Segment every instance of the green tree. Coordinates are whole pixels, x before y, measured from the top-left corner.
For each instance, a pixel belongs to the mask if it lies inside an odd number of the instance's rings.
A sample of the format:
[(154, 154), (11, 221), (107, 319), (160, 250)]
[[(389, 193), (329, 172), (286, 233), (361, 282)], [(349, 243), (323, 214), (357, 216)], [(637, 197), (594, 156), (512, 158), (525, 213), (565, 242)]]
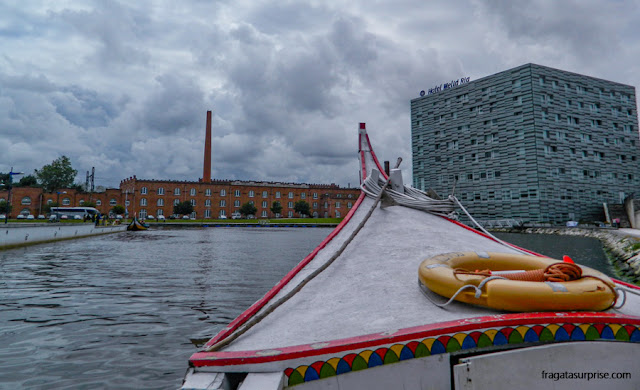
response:
[(0, 200), (0, 213), (4, 214), (8, 214), (9, 213), (11, 208), (5, 200)]
[(300, 215), (301, 217), (308, 216), (310, 213), (310, 204), (303, 200), (299, 200), (301, 201), (296, 202), (294, 206), (294, 211)]
[(245, 216), (254, 215), (257, 213), (257, 209), (254, 204), (250, 203), (252, 202), (248, 202), (244, 204), (243, 204), (239, 210), (240, 213)]
[(45, 191), (52, 192), (57, 189), (64, 188), (68, 188), (73, 185), (74, 179), (78, 171), (72, 168), (69, 158), (64, 155), (53, 161), (51, 164), (43, 166), (40, 170), (35, 170), (35, 174)]
[(274, 201), (271, 208), (270, 209), (271, 212), (275, 215), (281, 214), (282, 210), (282, 207), (279, 201)]
[(0, 173), (0, 190), (8, 190), (9, 186), (10, 175), (7, 173)]
[(192, 213), (193, 211), (193, 206), (190, 201), (185, 201), (174, 205), (173, 210), (173, 214), (184, 215), (188, 215)]
[(38, 183), (37, 178), (33, 175), (27, 175), (23, 177), (22, 177), (19, 182), (16, 186), (19, 187), (38, 187)]
[(124, 206), (120, 205), (115, 205), (111, 210), (112, 213), (118, 215), (118, 214), (122, 215), (125, 213), (125, 209)]

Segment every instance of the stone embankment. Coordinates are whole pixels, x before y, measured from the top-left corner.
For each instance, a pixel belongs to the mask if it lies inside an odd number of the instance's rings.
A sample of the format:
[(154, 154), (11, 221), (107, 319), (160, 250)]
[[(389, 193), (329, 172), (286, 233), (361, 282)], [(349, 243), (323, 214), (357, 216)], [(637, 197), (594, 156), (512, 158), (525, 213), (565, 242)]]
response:
[(526, 228), (521, 230), (522, 233), (548, 234), (578, 236), (595, 238), (600, 240), (605, 251), (617, 272), (622, 280), (636, 284), (640, 284), (640, 236), (635, 236), (624, 231), (628, 229), (607, 229), (563, 228)]

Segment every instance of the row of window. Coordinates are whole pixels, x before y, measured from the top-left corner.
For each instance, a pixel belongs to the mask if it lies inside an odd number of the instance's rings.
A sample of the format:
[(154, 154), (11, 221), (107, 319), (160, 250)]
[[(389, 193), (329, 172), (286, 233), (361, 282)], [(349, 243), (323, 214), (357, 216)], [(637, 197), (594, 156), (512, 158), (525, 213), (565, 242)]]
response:
[[(140, 201), (140, 206), (144, 207), (148, 205), (148, 202), (146, 198), (142, 198)], [(161, 198), (157, 200), (157, 206), (162, 207), (165, 205), (164, 199)], [(223, 199), (219, 201), (219, 207), (226, 207), (227, 200)], [(205, 207), (211, 207), (211, 199), (206, 199), (204, 203)], [(294, 202), (291, 201), (287, 203), (287, 208), (294, 208)], [(240, 207), (240, 200), (234, 200), (234, 207)], [(265, 208), (269, 207), (267, 201), (262, 201), (262, 207)], [(311, 206), (315, 209), (319, 208), (318, 207), (318, 202), (313, 202)], [(180, 203), (180, 199), (174, 199), (173, 204), (174, 206)], [(335, 202), (335, 208), (341, 208), (341, 202)], [(190, 200), (192, 206), (196, 206), (196, 202), (195, 198)], [(346, 207), (351, 208), (352, 206), (352, 202), (348, 202)], [(328, 202), (324, 202), (324, 208), (328, 208), (329, 206)], [(129, 201), (126, 201), (126, 206), (129, 206)], [(250, 205), (255, 203), (253, 201), (249, 201)]]
[[(148, 194), (148, 187), (141, 187), (140, 193), (144, 195)], [(159, 187), (157, 190), (157, 195), (164, 195), (165, 191), (163, 187)], [(196, 188), (191, 188), (189, 191), (190, 196), (196, 196), (197, 192)], [(206, 197), (207, 196), (212, 196), (212, 189), (205, 189), (204, 193)], [(181, 195), (181, 189), (179, 188), (175, 188), (172, 195)], [(220, 196), (227, 196), (227, 189), (220, 189)], [(241, 197), (241, 190), (234, 190), (234, 197)], [(249, 197), (255, 197), (255, 190), (251, 190), (247, 192)], [(294, 199), (294, 192), (290, 191), (287, 195), (290, 199)], [(301, 199), (306, 199), (307, 193), (303, 192), (299, 194)], [(262, 191), (262, 197), (267, 199), (268, 195), (268, 191)], [(281, 192), (276, 190), (275, 194), (275, 198), (281, 198)], [(318, 199), (319, 196), (317, 192), (312, 193), (312, 199)], [(342, 197), (342, 194), (335, 194), (338, 198)], [(352, 194), (348, 194), (348, 198), (352, 198), (354, 196)]]
[[(140, 218), (145, 219), (150, 216), (146, 209), (141, 209), (138, 214)], [(205, 210), (204, 214), (204, 218), (212, 218), (211, 210)], [(164, 211), (161, 209), (156, 209), (156, 217), (160, 216), (164, 216)], [(220, 209), (218, 215), (220, 217), (226, 217), (226, 210)], [(263, 210), (260, 215), (262, 218), (266, 218), (269, 216), (267, 210)], [(336, 218), (341, 218), (341, 212), (335, 209), (334, 214)], [(294, 215), (294, 211), (288, 211), (287, 216), (291, 219)], [(317, 211), (312, 213), (312, 217), (316, 218), (319, 217), (319, 213)], [(198, 213), (194, 212), (190, 214), (192, 218), (197, 218), (197, 214)], [(329, 215), (328, 212), (324, 212), (324, 217), (328, 219)], [(28, 209), (25, 210), (28, 212)]]

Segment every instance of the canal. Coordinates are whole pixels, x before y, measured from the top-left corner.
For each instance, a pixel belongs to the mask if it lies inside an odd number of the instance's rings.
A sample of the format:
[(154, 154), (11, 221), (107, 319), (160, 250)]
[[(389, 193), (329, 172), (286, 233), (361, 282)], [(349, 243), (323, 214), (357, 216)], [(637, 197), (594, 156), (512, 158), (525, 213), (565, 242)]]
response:
[[(330, 228), (202, 228), (162, 229), (118, 234), (35, 246), (0, 252), (0, 388), (65, 389), (90, 388), (174, 389), (180, 386), (190, 356), (202, 342), (213, 335), (259, 298), (328, 235)], [(550, 256), (571, 255), (575, 260), (594, 259), (589, 265), (607, 272), (607, 262), (597, 240), (568, 237), (500, 234), (502, 238)]]

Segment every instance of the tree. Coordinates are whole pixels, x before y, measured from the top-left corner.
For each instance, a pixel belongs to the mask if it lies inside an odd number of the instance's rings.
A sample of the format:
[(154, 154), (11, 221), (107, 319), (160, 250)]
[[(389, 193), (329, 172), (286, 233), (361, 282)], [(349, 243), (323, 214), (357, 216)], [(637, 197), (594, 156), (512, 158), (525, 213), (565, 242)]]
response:
[(257, 211), (257, 209), (254, 204), (250, 203), (252, 202), (248, 202), (244, 204), (243, 204), (239, 210), (239, 212), (243, 215), (247, 216), (251, 215), (255, 215)]
[(64, 155), (53, 161), (51, 164), (43, 166), (40, 170), (35, 170), (35, 174), (45, 191), (52, 192), (57, 189), (64, 188), (68, 188), (72, 185), (77, 172), (78, 171), (72, 168), (69, 158)]
[(185, 201), (174, 205), (173, 212), (173, 214), (184, 215), (188, 215), (192, 213), (193, 211), (193, 206), (190, 201)]
[(8, 214), (9, 213), (11, 208), (10, 205), (8, 205), (7, 201), (3, 200), (0, 200), (0, 213), (4, 214)]
[(271, 208), (270, 207), (271, 212), (275, 215), (277, 215), (281, 214), (282, 210), (282, 207), (279, 201), (274, 201)]
[(27, 175), (23, 177), (22, 177), (17, 185), (19, 187), (38, 187), (38, 183), (37, 178), (33, 175)]
[(8, 173), (0, 173), (0, 190), (8, 190), (9, 186), (10, 174)]
[(310, 213), (310, 206), (306, 201), (302, 200), (299, 201), (294, 204), (294, 208), (295, 212), (299, 214), (301, 217), (308, 216)]
[(120, 205), (115, 205), (111, 210), (112, 213), (118, 215), (122, 215), (125, 213), (125, 209), (124, 206)]

